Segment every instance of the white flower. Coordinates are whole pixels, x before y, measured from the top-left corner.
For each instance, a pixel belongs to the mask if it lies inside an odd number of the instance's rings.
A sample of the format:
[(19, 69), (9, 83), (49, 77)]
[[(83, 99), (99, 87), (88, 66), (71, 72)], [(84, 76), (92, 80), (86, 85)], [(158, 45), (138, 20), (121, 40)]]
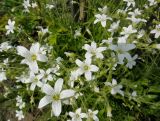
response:
[(138, 57), (138, 55), (136, 55), (132, 57), (130, 55), (127, 59), (128, 63), (127, 62), (126, 67), (128, 67), (130, 69), (134, 68), (132, 67), (136, 65), (136, 62), (135, 61)]
[(159, 38), (160, 34), (160, 24), (155, 26), (157, 27), (149, 33), (154, 33), (155, 34), (155, 38)]
[(40, 28), (40, 31), (38, 31), (38, 34), (42, 35), (42, 36), (46, 34), (46, 33), (50, 33), (47, 26), (47, 28), (45, 28), (41, 27), (43, 26), (39, 26), (36, 28)]
[(88, 51), (86, 52), (85, 56), (86, 58), (90, 57), (95, 56), (96, 58), (103, 59), (104, 57), (102, 53), (102, 52), (106, 50), (106, 47), (98, 47), (97, 49), (97, 44), (94, 42), (92, 42), (91, 45), (85, 44), (83, 48)]
[(131, 94), (132, 97), (136, 97), (137, 96), (137, 92), (135, 91), (134, 90)]
[(26, 8), (31, 7), (30, 2), (30, 0), (24, 0), (23, 3), (24, 8)]
[(55, 5), (46, 4), (46, 8), (47, 8), (51, 10), (53, 8), (55, 8)]
[(139, 31), (137, 37), (138, 39), (144, 36), (145, 32), (143, 29)]
[(11, 48), (13, 47), (10, 45), (9, 44), (7, 41), (0, 44), (0, 53), (2, 51), (6, 51)]
[(16, 82), (28, 83), (29, 81), (29, 76), (24, 73), (19, 77), (16, 77), (17, 81)]
[(46, 83), (48, 81), (52, 81), (53, 79), (53, 77), (51, 73), (52, 69), (53, 68), (50, 68), (45, 71), (41, 69), (40, 72), (40, 76), (42, 77), (42, 81)]
[(134, 8), (135, 6), (135, 1), (133, 0), (122, 0), (128, 3), (127, 4), (128, 7), (132, 5)]
[(127, 42), (127, 38), (129, 37), (126, 36), (120, 36), (122, 37), (118, 37), (118, 43), (126, 43)]
[(136, 17), (134, 16), (130, 17), (125, 18), (129, 20), (130, 20), (134, 23), (138, 24), (140, 22), (148, 22), (144, 19), (138, 18), (134, 18)]
[(124, 58), (130, 58), (131, 55), (128, 53), (128, 51), (134, 49), (136, 47), (135, 44), (128, 44), (122, 43), (118, 43), (118, 45), (112, 45), (111, 44), (110, 49), (116, 51), (118, 55), (116, 56), (118, 56), (118, 60), (119, 62), (117, 63), (121, 64), (125, 63), (123, 62)]
[(102, 7), (104, 8), (98, 8), (98, 9), (102, 14), (106, 14), (108, 9), (107, 6)]
[(70, 79), (69, 84), (71, 87), (74, 87), (74, 81), (77, 80), (79, 75), (78, 75), (77, 71), (71, 71), (70, 77), (69, 81)]
[(35, 43), (31, 46), (30, 50), (29, 50), (22, 46), (19, 46), (17, 47), (18, 55), (20, 55), (26, 59), (23, 59), (21, 62), (21, 63), (26, 64), (27, 64), (32, 72), (37, 73), (38, 71), (38, 66), (37, 61), (46, 62), (48, 60), (46, 56), (40, 53), (40, 45), (39, 43)]
[(102, 39), (102, 44), (104, 44), (105, 43), (109, 45), (112, 44), (113, 38), (111, 37), (109, 38), (107, 39), (109, 40), (104, 39), (103, 41)]
[(24, 117), (22, 110), (18, 111), (17, 109), (16, 112), (16, 116), (18, 119), (19, 120), (23, 119)]
[(75, 31), (74, 38), (80, 37), (81, 35), (81, 28), (80, 28), (76, 30)]
[(11, 19), (8, 20), (8, 25), (5, 26), (6, 30), (7, 30), (6, 35), (11, 34), (9, 33), (14, 33), (14, 28), (15, 30), (14, 24), (15, 26), (15, 21), (11, 21)]
[(0, 82), (5, 81), (3, 80), (7, 80), (6, 75), (6, 73), (4, 72), (0, 72)]
[(94, 87), (94, 92), (99, 93), (100, 91), (99, 92), (99, 87), (95, 86)]
[(77, 70), (78, 75), (86, 74), (85, 75), (85, 77), (88, 81), (92, 79), (92, 72), (96, 72), (100, 69), (96, 66), (95, 65), (91, 65), (91, 58), (85, 58), (87, 59), (83, 62), (78, 59), (76, 59), (76, 63), (79, 67)]
[(81, 108), (79, 108), (74, 112), (76, 113), (72, 112), (69, 112), (69, 116), (73, 119), (70, 121), (82, 121), (82, 118), (86, 118), (87, 115), (85, 113), (81, 113)]
[(156, 5), (158, 3), (154, 0), (148, 0), (150, 6)]
[(22, 6), (23, 4), (24, 9), (25, 7), (25, 12), (29, 12), (29, 7), (31, 7), (30, 2), (30, 0), (24, 0)]
[(119, 34), (129, 36), (130, 34), (135, 33), (138, 31), (135, 29), (133, 29), (132, 25), (127, 26), (129, 27), (123, 27), (123, 31)]
[(16, 98), (16, 102), (17, 100), (16, 105), (17, 106), (21, 109), (25, 107), (25, 102), (22, 101), (22, 97), (18, 95)]
[(61, 61), (63, 61), (63, 58), (59, 57), (57, 57), (56, 60), (57, 63), (60, 64), (61, 64)]
[(95, 15), (96, 19), (94, 22), (95, 25), (97, 22), (101, 22), (102, 27), (105, 27), (106, 25), (106, 20), (112, 20), (112, 18), (107, 16), (108, 15), (102, 14), (103, 15), (99, 14), (97, 14)]
[(118, 82), (114, 79), (112, 79), (112, 83), (108, 82), (105, 82), (106, 87), (107, 86), (110, 86), (111, 88), (111, 94), (114, 95), (118, 93), (122, 95), (123, 97), (124, 95), (124, 93), (121, 89), (124, 87), (121, 85), (116, 83)]
[(107, 30), (112, 33), (112, 36), (116, 30), (117, 32), (117, 30), (119, 26), (120, 20), (119, 21), (112, 23), (109, 29)]
[(136, 8), (133, 12), (129, 12), (128, 14), (135, 17), (139, 15), (141, 15), (141, 13), (142, 11), (137, 8), (137, 10)]
[(40, 100), (38, 108), (41, 108), (45, 106), (50, 103), (52, 103), (52, 111), (54, 115), (58, 117), (60, 114), (62, 110), (62, 106), (61, 101), (65, 99), (67, 99), (73, 96), (74, 96), (75, 92), (75, 91), (70, 89), (68, 90), (64, 90), (62, 91), (63, 82), (63, 78), (62, 80), (61, 78), (57, 80), (53, 89), (50, 85), (46, 84), (44, 85), (42, 89), (43, 91), (46, 95), (47, 96), (45, 96)]
[(98, 117), (96, 115), (98, 114), (98, 110), (94, 111), (93, 111), (90, 109), (88, 109), (87, 118), (88, 120), (99, 121)]
[(32, 72), (30, 72), (30, 77), (28, 81), (28, 83), (31, 83), (30, 90), (34, 91), (36, 86), (41, 87), (42, 87), (43, 84), (42, 83), (40, 80), (42, 77), (41, 75), (36, 75)]
[(34, 3), (32, 3), (32, 8), (36, 8), (38, 6), (36, 2)]

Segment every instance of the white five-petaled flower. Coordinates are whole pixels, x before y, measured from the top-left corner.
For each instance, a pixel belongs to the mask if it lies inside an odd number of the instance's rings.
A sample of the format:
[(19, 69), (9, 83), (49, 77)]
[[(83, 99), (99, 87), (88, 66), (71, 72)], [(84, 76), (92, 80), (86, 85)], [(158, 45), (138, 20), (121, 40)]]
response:
[(92, 72), (96, 72), (100, 69), (96, 66), (95, 65), (91, 65), (91, 58), (85, 58), (87, 59), (83, 62), (78, 59), (76, 59), (76, 63), (79, 67), (77, 70), (78, 75), (86, 74), (85, 75), (85, 77), (88, 81), (92, 79)]
[(11, 34), (9, 33), (14, 33), (14, 28), (15, 30), (14, 24), (15, 26), (15, 21), (11, 21), (11, 19), (8, 20), (8, 25), (5, 26), (6, 30), (7, 30), (6, 35)]
[(34, 8), (38, 7), (37, 3), (35, 2), (31, 4), (32, 6), (32, 8)]
[(153, 0), (148, 0), (150, 6), (156, 5), (157, 3), (157, 1)]
[(63, 90), (62, 92), (63, 80), (64, 79), (59, 78), (61, 79), (58, 79), (55, 83), (54, 87), (53, 89), (50, 85), (46, 84), (43, 86), (42, 91), (47, 95), (45, 96), (40, 100), (38, 108), (41, 108), (45, 106), (50, 103), (52, 103), (52, 111), (54, 115), (58, 117), (60, 114), (62, 110), (62, 101), (72, 97), (73, 95), (74, 97), (75, 91), (70, 89), (66, 90)]
[(130, 58), (131, 55), (128, 53), (128, 51), (134, 49), (136, 47), (135, 44), (128, 44), (122, 43), (118, 43), (118, 45), (112, 45), (111, 44), (110, 49), (116, 51), (117, 52), (118, 60), (119, 62), (117, 63), (121, 64), (125, 63), (123, 62), (124, 58), (128, 58), (126, 59)]
[(36, 87), (36, 86), (41, 87), (42, 87), (43, 83), (39, 80), (43, 77), (40, 75), (36, 75), (32, 72), (30, 72), (30, 76), (28, 82), (25, 83), (31, 83), (30, 90), (34, 91)]
[(100, 44), (104, 44), (105, 43), (109, 45), (112, 44), (113, 38), (112, 37), (108, 38), (108, 40), (105, 39), (101, 41), (103, 42)]
[(25, 102), (23, 102), (22, 97), (18, 95), (16, 98), (16, 102), (17, 100), (16, 105), (17, 106), (21, 109), (25, 107)]
[(122, 37), (118, 37), (118, 43), (127, 43), (127, 40), (128, 36), (120, 36)]
[(106, 27), (106, 20), (112, 20), (112, 18), (104, 14), (100, 15), (102, 14), (97, 14), (95, 15), (96, 19), (94, 22), (95, 25), (97, 22), (101, 22), (102, 27)]
[(132, 11), (128, 13), (130, 15), (136, 17), (136, 16), (141, 15), (141, 10), (139, 10), (138, 8), (136, 9), (132, 12)]
[(17, 116), (18, 120), (22, 120), (24, 117), (22, 110), (18, 111), (17, 109), (16, 112), (16, 118)]
[(149, 33), (154, 33), (155, 34), (155, 38), (158, 38), (160, 35), (160, 24), (155, 26), (157, 27)]
[(6, 75), (7, 74), (3, 71), (4, 72), (0, 72), (0, 82), (4, 81), (2, 80), (7, 80)]
[(127, 59), (128, 63), (125, 65), (130, 69), (132, 69), (134, 65), (135, 67), (136, 63), (135, 61), (138, 57), (138, 55), (136, 55), (132, 57), (130, 55)]
[(129, 20), (133, 22), (131, 23), (136, 23), (137, 24), (141, 22), (148, 22), (144, 19), (134, 17), (136, 16), (133, 16), (125, 18)]
[(98, 114), (98, 110), (93, 111), (90, 109), (88, 109), (87, 118), (88, 120), (99, 121), (98, 117), (96, 115)]
[(144, 36), (145, 32), (145, 30), (141, 29), (138, 33), (137, 37), (138, 39)]
[(52, 81), (53, 79), (53, 77), (51, 73), (52, 69), (50, 68), (45, 71), (41, 69), (40, 71), (40, 75), (42, 78), (42, 82), (43, 82), (47, 83), (47, 81)]
[(6, 42), (1, 43), (0, 46), (0, 53), (2, 51), (6, 51), (12, 47), (12, 46), (8, 44), (10, 43), (6, 41)]
[(74, 81), (77, 80), (79, 75), (78, 75), (77, 71), (71, 71), (70, 77), (69, 81), (70, 80), (68, 83), (69, 86), (74, 87)]
[(29, 50), (22, 46), (19, 46), (17, 47), (18, 55), (20, 55), (26, 59), (23, 59), (21, 62), (21, 63), (26, 64), (27, 64), (32, 72), (37, 73), (38, 71), (38, 66), (37, 61), (46, 62), (48, 60), (46, 56), (43, 54), (41, 54), (40, 49), (40, 45), (39, 43), (35, 43), (31, 46), (30, 50)]
[(70, 121), (82, 121), (82, 118), (86, 118), (87, 117), (86, 113), (81, 113), (81, 108), (79, 108), (74, 112), (76, 113), (72, 112), (69, 112), (69, 116), (73, 119)]
[(131, 6), (131, 4), (134, 8), (135, 6), (135, 1), (133, 0), (123, 0), (123, 1), (127, 2), (127, 7)]
[(97, 49), (97, 44), (94, 42), (92, 42), (91, 45), (86, 44), (84, 45), (84, 49), (88, 51), (86, 52), (85, 56), (86, 58), (90, 57), (95, 56), (96, 58), (103, 59), (104, 57), (102, 53), (102, 52), (106, 50), (106, 47), (98, 47)]
[(112, 23), (109, 29), (107, 30), (112, 33), (112, 36), (116, 30), (117, 32), (117, 30), (119, 26), (120, 20), (119, 21)]
[(22, 6), (26, 9), (28, 9), (28, 7), (31, 7), (30, 2), (30, 0), (24, 0), (22, 5), (24, 5)]
[(112, 83), (108, 82), (105, 82), (106, 87), (107, 86), (110, 86), (111, 88), (111, 94), (114, 95), (118, 93), (122, 95), (123, 97), (124, 95), (124, 93), (121, 89), (124, 87), (121, 85), (116, 83), (118, 82), (114, 79), (112, 79)]
[(130, 34), (135, 33), (138, 31), (135, 29), (133, 29), (132, 25), (127, 26), (129, 27), (123, 27), (123, 31), (119, 34), (129, 36)]
[(98, 9), (102, 14), (106, 14), (108, 9), (107, 6), (102, 7), (104, 8), (98, 8)]
[(46, 8), (50, 9), (51, 11), (51, 9), (57, 7), (55, 5), (47, 4), (46, 3)]

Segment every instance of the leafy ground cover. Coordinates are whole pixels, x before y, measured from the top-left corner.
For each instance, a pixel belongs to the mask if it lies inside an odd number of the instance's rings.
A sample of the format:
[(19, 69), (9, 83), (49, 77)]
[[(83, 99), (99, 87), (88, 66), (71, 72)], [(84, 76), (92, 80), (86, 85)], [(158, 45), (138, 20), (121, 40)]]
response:
[(160, 121), (160, 66), (159, 58), (160, 54), (160, 0), (73, 0), (9, 0), (1, 0), (0, 5), (0, 70), (0, 121), (16, 121), (20, 120), (25, 121)]

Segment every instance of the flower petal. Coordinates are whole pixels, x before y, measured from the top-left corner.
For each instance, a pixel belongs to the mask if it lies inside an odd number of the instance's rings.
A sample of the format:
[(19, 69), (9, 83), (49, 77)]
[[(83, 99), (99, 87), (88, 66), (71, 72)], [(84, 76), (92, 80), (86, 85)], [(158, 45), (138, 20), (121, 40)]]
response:
[(106, 21), (101, 21), (101, 23), (102, 27), (106, 27)]
[(60, 93), (60, 92), (62, 89), (63, 84), (63, 80), (64, 79), (60, 78), (56, 81), (54, 88), (54, 90), (56, 93)]
[(52, 95), (54, 92), (53, 88), (49, 85), (48, 84), (44, 84), (43, 88), (42, 86), (42, 90), (45, 94), (49, 95)]
[(59, 101), (53, 101), (52, 106), (52, 110), (54, 115), (58, 117), (60, 114), (62, 109), (61, 100), (57, 100)]
[(38, 65), (36, 61), (33, 61), (28, 63), (29, 65), (30, 70), (35, 73), (38, 73)]
[(91, 80), (92, 76), (92, 74), (89, 70), (88, 72), (85, 72), (85, 77), (88, 81)]
[(76, 59), (76, 63), (80, 68), (83, 64), (83, 62), (78, 59)]
[(52, 102), (52, 97), (49, 96), (45, 96), (40, 100), (38, 108), (41, 108)]
[(30, 49), (31, 52), (34, 53), (38, 53), (39, 52), (40, 44), (39, 43), (36, 43), (32, 44), (32, 45)]
[(60, 95), (61, 100), (62, 99), (69, 98), (73, 96), (74, 96), (75, 92), (76, 91), (69, 89), (71, 90), (63, 90)]
[(38, 60), (42, 62), (46, 62), (48, 59), (45, 55), (41, 54), (38, 54), (37, 56), (37, 60)]
[(91, 63), (91, 59), (92, 58), (88, 57), (85, 59), (85, 63), (88, 65), (92, 64)]
[(90, 71), (97, 72), (99, 69), (97, 66), (93, 65), (90, 66)]
[(30, 87), (30, 90), (34, 91), (36, 86), (36, 83), (32, 83)]
[(30, 53), (26, 48), (22, 46), (19, 46), (17, 47), (18, 55), (21, 55), (23, 57), (27, 57), (31, 54)]

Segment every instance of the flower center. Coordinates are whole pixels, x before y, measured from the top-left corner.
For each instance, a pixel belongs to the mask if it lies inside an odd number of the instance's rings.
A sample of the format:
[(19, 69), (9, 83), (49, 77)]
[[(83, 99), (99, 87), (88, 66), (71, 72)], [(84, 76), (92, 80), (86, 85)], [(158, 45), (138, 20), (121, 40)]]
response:
[(38, 79), (36, 78), (34, 78), (33, 82), (38, 82)]
[(93, 117), (93, 113), (91, 113), (93, 112), (89, 113), (89, 117), (92, 118)]
[(120, 54), (122, 54), (124, 52), (120, 49), (119, 49), (116, 51)]
[(37, 60), (37, 57), (34, 53), (31, 57), (31, 58), (33, 61)]
[(53, 100), (59, 101), (57, 100), (60, 100), (60, 94), (57, 94), (53, 95), (52, 99), (53, 97)]
[(79, 118), (79, 114), (76, 114), (76, 118)]
[(84, 69), (85, 71), (89, 70), (89, 66), (88, 65), (84, 65)]
[(45, 73), (44, 78), (48, 78), (48, 75), (46, 74)]
[(94, 49), (91, 49), (91, 54), (94, 55), (96, 54), (94, 53), (96, 53)]

